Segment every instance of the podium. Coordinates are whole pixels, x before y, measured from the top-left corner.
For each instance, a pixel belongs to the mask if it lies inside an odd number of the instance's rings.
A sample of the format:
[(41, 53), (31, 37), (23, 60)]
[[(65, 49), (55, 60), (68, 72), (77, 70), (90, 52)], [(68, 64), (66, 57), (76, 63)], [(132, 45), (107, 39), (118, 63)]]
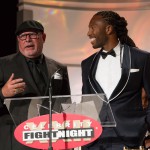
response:
[[(95, 140), (99, 137), (102, 132), (103, 127), (116, 127), (116, 123), (109, 103), (106, 99), (104, 94), (88, 94), (86, 95), (68, 95), (52, 96), (51, 104), (53, 105), (49, 106), (49, 96), (37, 97), (33, 97), (11, 98), (5, 99), (4, 102), (10, 114), (11, 118), (9, 121), (15, 126), (14, 131), (14, 135), (18, 142), (22, 143), (21, 144), (31, 148), (42, 149), (46, 150), (49, 146), (49, 141), (51, 141), (54, 150), (57, 149), (69, 149), (85, 145)], [(50, 107), (52, 108), (52, 122), (50, 122), (49, 117)], [(51, 128), (52, 126), (51, 137), (50, 134), (49, 128), (51, 124)]]

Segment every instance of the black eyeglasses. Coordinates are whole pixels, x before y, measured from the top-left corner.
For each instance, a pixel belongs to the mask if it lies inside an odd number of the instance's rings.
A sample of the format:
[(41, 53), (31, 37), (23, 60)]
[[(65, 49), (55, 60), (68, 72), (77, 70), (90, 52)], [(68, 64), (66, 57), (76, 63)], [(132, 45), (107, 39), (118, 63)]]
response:
[(22, 34), (18, 36), (20, 40), (26, 40), (26, 39), (28, 35), (30, 39), (35, 39), (39, 38), (39, 33), (29, 33), (27, 34)]

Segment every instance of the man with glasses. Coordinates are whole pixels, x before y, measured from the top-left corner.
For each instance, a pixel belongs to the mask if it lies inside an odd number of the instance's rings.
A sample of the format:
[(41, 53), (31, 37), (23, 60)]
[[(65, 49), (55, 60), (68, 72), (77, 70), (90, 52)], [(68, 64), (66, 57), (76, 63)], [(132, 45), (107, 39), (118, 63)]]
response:
[[(0, 59), (0, 131), (0, 149), (5, 150), (28, 150), (33, 149), (20, 144), (11, 137), (12, 131), (11, 126), (6, 119), (10, 117), (6, 107), (3, 103), (5, 98), (18, 97), (28, 97), (45, 96), (49, 96), (49, 85), (52, 80), (52, 95), (70, 95), (70, 89), (68, 76), (67, 67), (55, 61), (44, 56), (43, 51), (43, 45), (46, 39), (46, 35), (44, 32), (44, 28), (42, 24), (34, 20), (28, 20), (20, 24), (16, 31), (17, 38), (18, 44), (18, 52), (9, 56), (6, 56)], [(59, 108), (61, 104), (57, 104), (56, 105), (54, 101), (53, 107), (55, 106)], [(57, 73), (57, 80), (51, 78)], [(18, 110), (18, 114), (19, 112), (21, 110)], [(69, 102), (71, 101), (66, 101)]]

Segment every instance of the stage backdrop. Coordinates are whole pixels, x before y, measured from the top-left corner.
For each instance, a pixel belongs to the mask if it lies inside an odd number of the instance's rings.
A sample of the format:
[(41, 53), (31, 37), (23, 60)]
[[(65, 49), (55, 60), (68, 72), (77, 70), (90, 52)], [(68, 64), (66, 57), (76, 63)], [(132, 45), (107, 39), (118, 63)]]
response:
[(90, 55), (97, 51), (93, 49), (87, 36), (88, 26), (89, 22), (91, 18), (97, 11), (106, 10), (113, 10), (117, 12), (122, 16), (125, 17), (128, 23), (128, 28), (130, 37), (134, 40), (138, 47), (146, 51), (150, 51), (150, 23), (149, 19), (150, 13), (150, 2), (116, 3), (97, 3), (75, 2), (56, 1), (50, 0), (52, 1), (44, 0), (21, 0), (19, 8), (21, 10), (27, 10), (32, 11), (32, 18), (42, 23), (44, 26), (47, 37), (44, 47), (44, 54), (51, 58), (68, 65), (68, 68), (72, 94), (80, 94), (82, 85), (81, 76), (81, 71), (80, 64), (82, 60), (86, 58)]

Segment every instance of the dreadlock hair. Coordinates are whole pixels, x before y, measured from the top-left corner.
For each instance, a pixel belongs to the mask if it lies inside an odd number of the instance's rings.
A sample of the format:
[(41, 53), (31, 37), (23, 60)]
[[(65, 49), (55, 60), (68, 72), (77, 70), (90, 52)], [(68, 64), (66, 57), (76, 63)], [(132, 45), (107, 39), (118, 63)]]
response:
[(115, 13), (117, 12), (109, 11), (102, 11), (98, 12), (92, 17), (96, 16), (100, 16), (110, 25), (112, 25), (116, 33), (119, 40), (120, 40), (121, 44), (126, 44), (133, 47), (136, 47), (136, 45), (132, 39), (128, 36), (127, 22), (124, 17), (120, 17), (119, 14)]

